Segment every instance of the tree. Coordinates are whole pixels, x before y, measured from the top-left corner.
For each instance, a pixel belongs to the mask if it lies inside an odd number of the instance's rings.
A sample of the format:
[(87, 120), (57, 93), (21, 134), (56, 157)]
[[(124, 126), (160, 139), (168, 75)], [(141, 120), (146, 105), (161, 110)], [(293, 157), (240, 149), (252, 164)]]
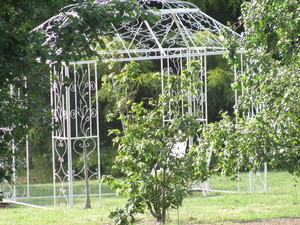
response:
[(27, 0), (21, 1), (10, 1), (0, 0), (1, 7), (0, 18), (0, 66), (0, 128), (5, 128), (5, 132), (1, 131), (0, 150), (0, 165), (1, 171), (0, 176), (0, 180), (4, 177), (8, 178), (11, 164), (11, 142), (13, 137), (16, 144), (24, 138), (28, 129), (31, 125), (41, 121), (46, 120), (47, 116), (44, 105), (40, 97), (44, 92), (49, 90), (48, 81), (49, 76), (45, 67), (38, 65), (36, 58), (42, 54), (41, 47), (33, 44), (30, 31), (41, 21), (46, 17), (51, 16), (68, 2), (64, 0), (36, 1)]
[[(300, 51), (299, 42), (300, 36), (299, 1), (275, 0), (255, 0), (244, 3), (242, 18), (245, 29), (244, 36), (247, 59), (245, 73), (240, 75), (235, 86), (241, 91), (237, 105), (237, 117), (231, 120), (227, 115), (218, 123), (207, 126), (200, 141), (206, 149), (208, 147), (203, 143), (211, 143), (218, 158), (214, 169), (230, 175), (234, 175), (243, 168), (258, 169), (262, 163), (267, 162), (272, 166), (287, 168), (289, 172), (300, 175), (300, 97), (300, 84), (299, 80), (300, 68)], [(235, 58), (232, 59), (236, 63)]]
[(299, 80), (300, 68), (300, 22), (299, 18), (300, 14), (300, 3), (296, 0), (289, 1), (285, 0), (273, 0), (269, 1), (263, 0), (257, 0), (244, 4), (242, 19), (244, 23), (245, 31), (244, 33), (249, 65), (245, 75), (240, 78), (243, 88), (243, 94), (240, 99), (239, 104), (241, 113), (247, 113), (250, 109), (251, 105), (256, 107), (256, 111), (253, 123), (260, 132), (260, 139), (265, 143), (262, 147), (264, 151), (265, 160), (275, 166), (280, 164), (287, 166), (290, 172), (300, 172), (300, 147), (300, 84)]
[[(206, 159), (205, 154), (196, 162), (194, 159), (195, 152), (193, 144), (189, 140), (193, 137), (199, 128), (199, 124), (196, 120), (196, 115), (188, 113), (182, 115), (182, 107), (189, 107), (187, 101), (187, 93), (194, 95), (200, 84), (198, 80), (192, 80), (193, 75), (199, 71), (199, 66), (196, 62), (192, 62), (189, 69), (183, 71), (181, 75), (177, 76), (171, 76), (167, 79), (164, 94), (161, 95), (158, 102), (152, 101), (148, 102), (149, 106), (144, 102), (131, 104), (128, 115), (121, 115), (120, 119), (123, 120), (124, 126), (126, 128), (123, 132), (119, 130), (111, 131), (117, 135), (115, 141), (118, 145), (118, 153), (115, 166), (122, 171), (125, 175), (124, 181), (120, 183), (109, 176), (104, 177), (103, 180), (113, 186), (119, 194), (129, 196), (124, 209), (118, 209), (110, 214), (117, 224), (128, 224), (134, 222), (135, 214), (140, 213), (144, 213), (147, 208), (159, 223), (166, 223), (166, 213), (169, 208), (177, 209), (182, 203), (184, 197), (187, 193), (192, 182), (197, 179), (204, 181), (206, 178)], [(185, 155), (186, 147), (183, 147), (183, 153), (176, 153), (176, 149), (178, 144), (188, 145), (189, 153)], [(123, 78), (129, 82), (135, 79), (133, 74), (123, 73)], [(163, 121), (163, 116), (167, 114), (173, 120), (168, 123)], [(171, 90), (175, 90), (179, 88), (177, 95), (172, 94)], [(169, 107), (169, 103), (175, 107), (171, 109)]]

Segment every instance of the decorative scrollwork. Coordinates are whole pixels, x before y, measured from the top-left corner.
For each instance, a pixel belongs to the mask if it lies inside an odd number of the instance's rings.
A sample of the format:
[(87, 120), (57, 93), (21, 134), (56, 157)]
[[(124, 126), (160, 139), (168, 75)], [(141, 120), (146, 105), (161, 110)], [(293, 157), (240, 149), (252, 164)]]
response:
[(71, 92), (75, 92), (76, 88), (76, 87), (75, 83), (71, 83), (69, 87)]
[(97, 114), (97, 110), (94, 108), (91, 109), (91, 114), (92, 118), (96, 118)]
[(92, 91), (96, 90), (96, 83), (93, 81), (91, 81), (90, 84), (90, 90)]

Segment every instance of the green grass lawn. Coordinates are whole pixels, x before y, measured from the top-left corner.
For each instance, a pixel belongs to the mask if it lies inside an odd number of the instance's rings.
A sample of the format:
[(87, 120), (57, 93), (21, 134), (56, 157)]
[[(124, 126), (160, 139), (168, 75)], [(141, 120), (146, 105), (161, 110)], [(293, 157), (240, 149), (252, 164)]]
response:
[[(255, 192), (252, 194), (244, 191), (239, 194), (235, 193), (225, 193), (211, 192), (210, 196), (204, 197), (199, 193), (194, 193), (183, 201), (183, 206), (178, 210), (170, 210), (168, 213), (169, 217), (168, 224), (187, 224), (193, 224), (232, 221), (243, 221), (287, 217), (300, 217), (300, 191), (299, 187), (291, 175), (286, 172), (268, 172), (268, 193)], [(0, 224), (109, 224), (112, 222), (108, 218), (109, 211), (117, 207), (122, 207), (126, 200), (125, 198), (112, 196), (103, 196), (100, 201), (98, 197), (92, 197), (92, 209), (88, 210), (84, 210), (84, 198), (80, 198), (76, 199), (74, 208), (70, 209), (60, 206), (55, 209), (49, 210), (35, 208), (14, 204), (10, 208), (4, 209), (0, 209)], [(225, 178), (221, 177), (213, 177), (210, 183), (212, 188), (237, 191), (237, 182), (229, 181)], [(52, 184), (35, 184), (31, 190), (31, 195), (41, 193), (48, 194), (52, 192)], [(22, 199), (22, 201), (49, 207), (53, 207), (53, 199)], [(147, 213), (146, 215), (138, 215), (138, 222), (147, 224), (154, 219)], [(242, 179), (241, 186), (247, 186), (247, 178), (246, 174), (241, 174)], [(103, 188), (104, 192), (110, 192), (111, 190), (104, 186)], [(77, 182), (78, 188), (84, 184)]]

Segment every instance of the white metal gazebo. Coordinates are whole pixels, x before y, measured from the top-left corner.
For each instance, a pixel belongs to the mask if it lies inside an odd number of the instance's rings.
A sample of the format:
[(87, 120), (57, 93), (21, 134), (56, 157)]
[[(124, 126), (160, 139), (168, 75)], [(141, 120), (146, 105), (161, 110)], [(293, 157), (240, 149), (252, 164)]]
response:
[[(72, 207), (75, 196), (84, 195), (84, 190), (75, 190), (73, 184), (74, 180), (83, 179), (86, 174), (90, 179), (101, 179), (100, 166), (100, 138), (99, 113), (100, 109), (98, 103), (99, 76), (101, 72), (97, 65), (98, 61), (117, 61), (124, 62), (150, 60), (159, 63), (163, 87), (164, 77), (176, 75), (186, 68), (187, 63), (193, 60), (198, 61), (202, 67), (193, 78), (202, 81), (203, 85), (199, 85), (197, 94), (187, 97), (190, 106), (187, 110), (191, 113), (197, 112), (199, 123), (207, 123), (208, 119), (207, 104), (207, 87), (206, 83), (207, 67), (212, 56), (229, 54), (228, 48), (224, 44), (224, 40), (233, 37), (238, 41), (241, 36), (204, 13), (193, 4), (177, 0), (140, 0), (138, 4), (149, 12), (156, 15), (160, 18), (156, 23), (146, 21), (141, 19), (134, 22), (125, 22), (119, 27), (113, 27), (114, 40), (110, 43), (116, 47), (112, 50), (98, 51), (98, 58), (93, 60), (80, 61), (64, 64), (59, 68), (52, 66), (52, 72), (55, 77), (52, 81), (51, 94), (51, 101), (54, 123), (59, 127), (52, 132), (52, 141), (54, 196), (55, 205), (62, 203), (67, 203)], [(72, 14), (80, 19), (80, 15), (72, 10), (78, 6), (74, 5), (58, 15), (51, 18), (39, 26), (34, 30), (45, 34), (45, 44), (55, 38), (51, 32), (51, 28), (57, 20), (67, 25), (69, 19), (68, 14)], [(79, 170), (74, 170), (74, 159), (80, 157), (85, 161), (92, 155), (97, 157), (98, 166), (85, 171), (84, 166)], [(243, 55), (244, 51), (238, 43), (236, 52), (239, 56), (238, 61), (241, 65), (233, 71), (235, 77), (239, 73), (243, 73)], [(110, 0), (99, 0), (92, 3), (96, 6), (110, 4)], [(98, 189), (93, 194), (101, 196), (101, 183)], [(173, 119), (165, 117), (163, 121), (168, 122)]]

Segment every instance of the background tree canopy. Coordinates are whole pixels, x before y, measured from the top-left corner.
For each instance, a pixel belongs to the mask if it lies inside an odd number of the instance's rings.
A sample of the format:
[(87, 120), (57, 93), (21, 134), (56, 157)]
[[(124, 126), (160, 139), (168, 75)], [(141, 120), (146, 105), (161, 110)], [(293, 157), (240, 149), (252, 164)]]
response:
[(218, 123), (209, 125), (203, 133), (203, 142), (215, 143), (214, 149), (219, 157), (217, 169), (229, 174), (234, 174), (242, 168), (259, 168), (262, 163), (267, 162), (270, 166), (285, 168), (298, 176), (300, 171), (300, 82), (300, 63), (299, 47), (300, 33), (300, 23), (299, 19), (300, 13), (300, 1), (274, 0), (255, 0), (244, 3), (241, 19), (244, 25), (244, 45), (247, 52), (246, 69), (245, 73), (239, 76), (236, 86), (241, 93), (237, 104), (238, 116), (233, 120), (226, 117)]
[(257, 141), (260, 145), (258, 156), (264, 156), (264, 159), (259, 159), (269, 162), (274, 166), (280, 165), (286, 167), (291, 172), (295, 172), (299, 175), (300, 163), (300, 83), (300, 22), (299, 18), (300, 14), (300, 3), (296, 0), (289, 1), (285, 0), (258, 0), (243, 4), (242, 18), (245, 29), (244, 33), (249, 65), (245, 75), (240, 78), (240, 82), (243, 87), (243, 94), (240, 98), (239, 104), (240, 114), (245, 113), (251, 110), (251, 104), (256, 107), (255, 116), (252, 123), (256, 136), (256, 140), (249, 138), (249, 145)]
[[(11, 162), (11, 147), (10, 142), (13, 135), (17, 143), (20, 142), (27, 132), (27, 126), (38, 123), (48, 121), (47, 118), (49, 102), (47, 100), (49, 85), (49, 76), (43, 65), (37, 63), (36, 58), (42, 54), (41, 47), (32, 44), (30, 31), (37, 25), (47, 18), (57, 13), (60, 8), (71, 2), (64, 0), (36, 1), (27, 0), (21, 1), (0, 0), (1, 7), (0, 18), (0, 66), (0, 128), (14, 128), (9, 132), (1, 132), (0, 151), (0, 165), (1, 169), (0, 176), (0, 181), (2, 176), (6, 175)], [(12, 87), (14, 87), (14, 91), (10, 92)]]

